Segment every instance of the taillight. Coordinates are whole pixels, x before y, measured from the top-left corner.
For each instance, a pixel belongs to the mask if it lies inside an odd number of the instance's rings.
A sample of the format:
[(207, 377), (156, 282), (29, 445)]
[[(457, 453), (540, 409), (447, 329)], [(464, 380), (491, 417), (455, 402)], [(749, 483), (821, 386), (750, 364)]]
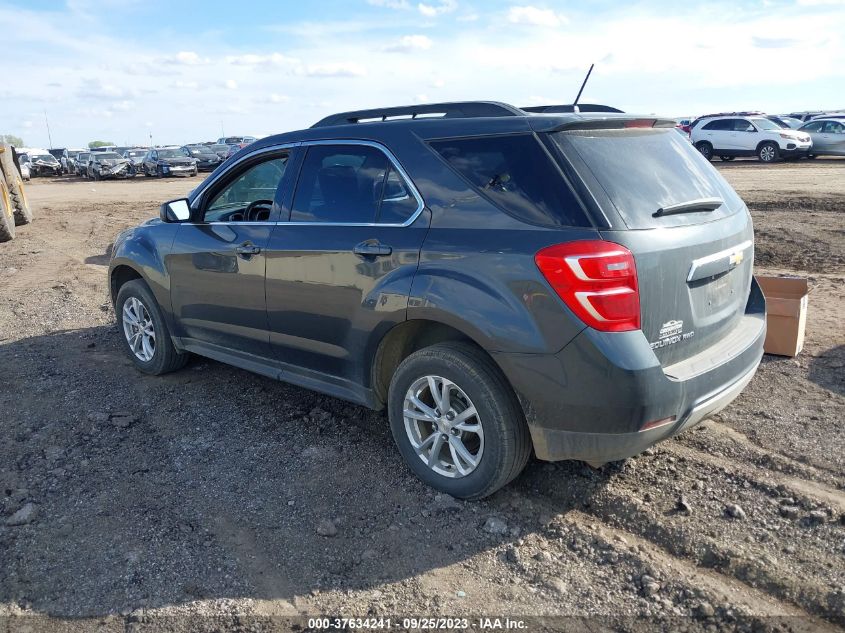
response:
[(575, 314), (588, 326), (601, 331), (614, 332), (635, 330), (640, 329), (640, 304), (635, 262), (632, 253), (625, 247), (608, 241), (586, 240), (550, 246), (539, 251), (535, 256), (536, 265), (558, 295)]

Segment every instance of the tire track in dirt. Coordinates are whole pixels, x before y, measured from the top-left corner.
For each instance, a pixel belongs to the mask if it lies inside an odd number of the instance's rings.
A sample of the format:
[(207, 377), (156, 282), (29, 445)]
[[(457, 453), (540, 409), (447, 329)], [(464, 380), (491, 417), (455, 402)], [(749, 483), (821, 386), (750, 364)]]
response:
[[(768, 533), (760, 543), (762, 531), (738, 527), (739, 521), (727, 518), (716, 519), (707, 533), (676, 509), (677, 494), (653, 486), (644, 493), (642, 486), (648, 483), (639, 478), (632, 482), (612, 477), (601, 485), (593, 485), (584, 491), (583, 510), (608, 527), (629, 532), (675, 558), (684, 560), (696, 567), (706, 568), (727, 578), (731, 587), (737, 582), (805, 611), (835, 622), (845, 621), (845, 596), (836, 585), (837, 572), (824, 567), (830, 562), (831, 552), (805, 537), (800, 549), (786, 555), (772, 547)], [(703, 461), (698, 461), (695, 470), (718, 490), (717, 497), (721, 497), (732, 484), (723, 480), (733, 476), (730, 472), (720, 476), (718, 470), (708, 469)], [(543, 498), (571, 503), (571, 491), (562, 492), (556, 482), (548, 480), (539, 486), (539, 496), (534, 502), (541, 503)], [(743, 490), (743, 505), (751, 508), (750, 496), (765, 497), (765, 493), (750, 486)], [(719, 500), (709, 508), (697, 508), (706, 503), (702, 497), (691, 502), (697, 515), (708, 509), (721, 510), (723, 503)], [(838, 529), (832, 522), (826, 526), (832, 530)], [(773, 505), (767, 502), (775, 517)]]

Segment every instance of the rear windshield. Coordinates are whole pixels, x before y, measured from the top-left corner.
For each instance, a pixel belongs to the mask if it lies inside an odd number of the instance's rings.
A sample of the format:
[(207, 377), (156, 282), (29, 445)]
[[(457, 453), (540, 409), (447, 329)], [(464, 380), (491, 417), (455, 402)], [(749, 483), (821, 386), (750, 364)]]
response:
[(451, 139), (431, 142), (431, 146), (458, 172), (482, 194), (509, 214), (521, 220), (534, 224), (560, 226), (587, 226), (591, 225), (582, 207), (558, 169), (534, 136), (529, 134), (505, 136), (491, 136), (466, 139)]
[[(707, 222), (729, 215), (743, 207), (739, 197), (721, 176), (682, 135), (669, 128), (630, 128), (606, 130), (572, 130), (555, 133), (550, 135), (566, 155), (578, 154), (584, 165), (575, 164), (578, 170), (587, 169), (603, 189), (627, 226), (634, 229)], [(719, 209), (709, 212), (701, 211), (657, 218), (653, 214), (662, 208), (703, 198), (719, 198), (725, 202)]]

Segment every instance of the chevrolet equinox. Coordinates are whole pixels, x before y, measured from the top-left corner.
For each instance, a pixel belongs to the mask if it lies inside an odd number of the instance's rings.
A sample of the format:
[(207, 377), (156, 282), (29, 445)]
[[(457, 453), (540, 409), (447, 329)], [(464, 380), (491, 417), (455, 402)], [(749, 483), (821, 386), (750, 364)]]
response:
[(674, 129), (675, 121), (609, 113), (534, 114), (499, 102), (466, 102), (350, 112), (329, 116), (309, 129), (272, 136), (250, 144), (217, 168), (188, 198), (163, 203), (158, 217), (121, 233), (115, 240), (109, 271), (111, 295), (128, 354), (140, 372), (160, 374), (176, 370), (197, 354), (376, 409), (386, 408), (393, 438), (411, 470), (430, 486), (460, 498), (477, 499), (490, 494), (517, 477), (533, 452), (541, 460), (579, 459), (594, 464), (627, 458), (721, 410), (741, 392), (759, 365), (765, 331), (765, 300), (752, 274), (753, 234), (748, 208), (716, 170)]

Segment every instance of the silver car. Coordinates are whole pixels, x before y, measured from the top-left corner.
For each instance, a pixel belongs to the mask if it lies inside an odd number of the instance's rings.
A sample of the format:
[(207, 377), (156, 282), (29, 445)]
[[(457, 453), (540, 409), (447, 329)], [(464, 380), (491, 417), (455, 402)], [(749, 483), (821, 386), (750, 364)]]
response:
[(809, 153), (810, 156), (829, 155), (845, 156), (845, 120), (836, 118), (827, 118), (825, 119), (814, 119), (801, 127), (800, 131), (809, 133), (812, 139), (812, 147)]

